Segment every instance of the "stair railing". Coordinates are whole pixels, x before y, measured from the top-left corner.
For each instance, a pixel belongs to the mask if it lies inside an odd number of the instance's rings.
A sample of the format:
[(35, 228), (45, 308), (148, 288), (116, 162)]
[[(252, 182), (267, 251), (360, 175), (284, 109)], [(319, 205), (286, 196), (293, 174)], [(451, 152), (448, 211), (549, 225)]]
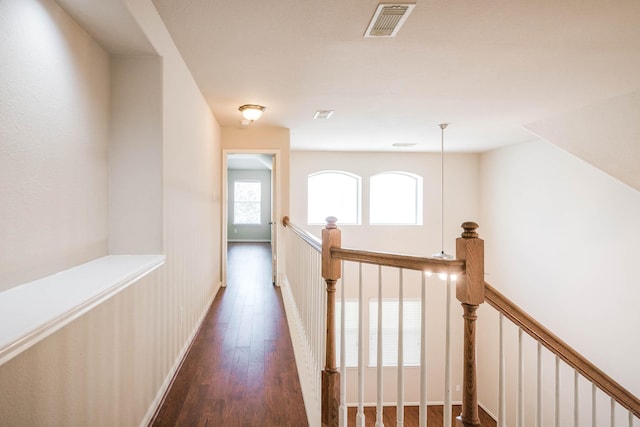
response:
[[(528, 314), (489, 284), (485, 282), (485, 296), (487, 303), (499, 313), (498, 322), (499, 337), (498, 376), (498, 403), (497, 426), (503, 426), (507, 424), (505, 349), (506, 336), (505, 325), (507, 319), (517, 328), (517, 378), (515, 426), (522, 427), (528, 424), (525, 419), (524, 388), (525, 390), (523, 336), (528, 334), (535, 342), (537, 347), (535, 354), (536, 370), (535, 385), (536, 395), (534, 409), (534, 426), (543, 425), (543, 383), (542, 348), (546, 348), (555, 358), (554, 366), (553, 425), (557, 427), (565, 425), (569, 422), (576, 426), (580, 425), (580, 417), (585, 411), (580, 408), (580, 376), (591, 383), (590, 411), (591, 425), (597, 427), (603, 426), (604, 418), (608, 418), (608, 423), (612, 427), (617, 425), (615, 420), (616, 404), (627, 410), (627, 425), (632, 427), (635, 419), (640, 419), (640, 400)], [(560, 360), (574, 371), (573, 380), (573, 389), (567, 394), (573, 394), (572, 408), (567, 420), (560, 417), (561, 407)], [(597, 397), (598, 389), (610, 398), (608, 417), (599, 416), (597, 412)]]
[[(560, 392), (559, 369), (561, 361), (575, 371), (571, 425), (577, 427), (580, 423), (579, 379), (584, 378), (592, 384), (591, 427), (602, 426), (602, 414), (596, 414), (596, 396), (598, 389), (610, 398), (609, 426), (616, 427), (616, 404), (628, 411), (628, 427), (634, 427), (634, 421), (640, 419), (640, 400), (496, 290), (484, 280), (484, 242), (476, 234), (477, 224), (470, 222), (462, 224), (464, 231), (456, 241), (456, 260), (446, 260), (341, 248), (341, 231), (336, 227), (336, 218), (328, 218), (320, 240), (293, 224), (285, 217), (282, 224), (290, 230), (316, 255), (303, 255), (310, 263), (305, 278), (295, 279), (302, 285), (296, 292), (316, 295), (307, 302), (298, 302), (298, 309), (307, 320), (307, 339), (317, 360), (324, 359), (324, 367), (319, 378), (321, 394), (321, 418), (323, 426), (346, 426), (345, 390), (336, 362), (336, 287), (346, 263), (357, 263), (361, 272), (363, 264), (394, 268), (400, 272), (399, 300), (402, 300), (402, 270), (411, 270), (438, 275), (456, 276), (456, 298), (462, 303), (464, 324), (462, 412), (455, 422), (458, 427), (479, 427), (476, 362), (476, 310), (486, 300), (499, 314), (498, 399), (497, 426), (507, 426), (506, 405), (505, 334), (504, 329), (506, 319), (518, 328), (518, 352), (515, 426), (525, 427), (523, 335), (529, 335), (537, 344), (535, 423), (525, 422), (537, 427), (542, 425), (542, 393), (541, 352), (544, 347), (555, 356), (555, 405), (553, 417), (555, 427), (569, 425), (565, 419), (560, 417)], [(420, 426), (426, 426), (426, 369), (425, 274), (422, 274), (421, 365)], [(378, 351), (378, 395), (375, 426), (382, 426), (382, 413), (380, 355)], [(398, 394), (397, 425), (403, 425), (403, 374), (398, 374)], [(445, 426), (449, 422), (446, 414), (451, 412), (450, 381), (448, 373), (445, 379)], [(358, 426), (364, 426), (361, 391), (363, 384), (359, 377), (359, 405), (356, 421)], [(302, 254), (300, 248), (288, 248), (287, 265)], [(402, 315), (400, 314), (398, 357), (399, 367), (402, 360)], [(324, 289), (322, 297), (314, 293), (320, 286), (319, 274), (324, 279)], [(379, 273), (378, 285), (380, 302), (382, 285)], [(289, 275), (289, 268), (299, 269), (298, 264), (286, 267)], [(362, 334), (362, 317), (360, 317), (360, 334)], [(361, 352), (359, 370), (364, 359)], [(341, 367), (344, 373), (344, 353)], [(340, 336), (344, 340), (344, 329)]]
[[(336, 365), (336, 332), (335, 328), (336, 284), (342, 274), (342, 263), (347, 262), (397, 268), (402, 276), (402, 270), (415, 270), (422, 273), (422, 300), (421, 363), (420, 425), (425, 427), (427, 406), (426, 393), (426, 303), (424, 278), (425, 274), (443, 275), (449, 278), (456, 277), (456, 296), (462, 304), (464, 311), (464, 386), (462, 396), (462, 411), (458, 421), (459, 426), (470, 427), (479, 426), (476, 379), (475, 346), (475, 312), (484, 299), (484, 267), (483, 242), (476, 233), (477, 224), (470, 222), (463, 224), (464, 231), (456, 243), (456, 255), (458, 259), (448, 260), (341, 248), (341, 232), (336, 225), (336, 219), (332, 217), (327, 218), (327, 225), (322, 231), (322, 246), (318, 248), (318, 241), (305, 231), (294, 225), (285, 217), (282, 224), (291, 230), (301, 239), (322, 253), (322, 273), (326, 286), (326, 316), (324, 326), (326, 333), (325, 365), (322, 371), (322, 402), (321, 417), (323, 426), (345, 425), (346, 413), (344, 406), (344, 389), (341, 390), (340, 375)], [(362, 399), (361, 397), (358, 413), (358, 425), (364, 425), (364, 416), (362, 412)], [(378, 399), (377, 425), (382, 425), (381, 416), (381, 398)], [(398, 412), (398, 424), (402, 425), (402, 404), (400, 400)], [(400, 377), (398, 388), (401, 396), (402, 381)], [(397, 348), (401, 359), (402, 345)], [(399, 328), (399, 336), (402, 340), (402, 328)], [(380, 370), (382, 363), (379, 359), (378, 364)], [(360, 370), (363, 364), (361, 356)], [(382, 388), (379, 380), (378, 389)], [(361, 381), (359, 387), (364, 388)], [(451, 404), (449, 399), (449, 414)]]

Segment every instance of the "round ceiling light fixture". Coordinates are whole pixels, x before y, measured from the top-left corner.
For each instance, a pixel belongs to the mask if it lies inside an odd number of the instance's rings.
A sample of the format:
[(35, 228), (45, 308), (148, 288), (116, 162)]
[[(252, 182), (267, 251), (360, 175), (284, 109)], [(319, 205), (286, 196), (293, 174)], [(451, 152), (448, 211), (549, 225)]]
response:
[(239, 110), (244, 118), (247, 120), (252, 121), (259, 119), (266, 108), (266, 107), (260, 105), (252, 104), (246, 104), (239, 107)]

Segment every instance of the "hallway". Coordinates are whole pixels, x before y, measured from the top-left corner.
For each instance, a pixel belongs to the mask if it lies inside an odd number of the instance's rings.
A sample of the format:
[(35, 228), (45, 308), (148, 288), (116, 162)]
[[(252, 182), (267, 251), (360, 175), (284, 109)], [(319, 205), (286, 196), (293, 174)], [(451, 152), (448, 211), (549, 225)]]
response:
[(271, 284), (271, 251), (269, 243), (228, 243), (228, 286), (220, 290), (207, 314), (190, 350), (171, 387), (152, 425), (157, 426), (307, 426), (307, 421), (280, 290)]

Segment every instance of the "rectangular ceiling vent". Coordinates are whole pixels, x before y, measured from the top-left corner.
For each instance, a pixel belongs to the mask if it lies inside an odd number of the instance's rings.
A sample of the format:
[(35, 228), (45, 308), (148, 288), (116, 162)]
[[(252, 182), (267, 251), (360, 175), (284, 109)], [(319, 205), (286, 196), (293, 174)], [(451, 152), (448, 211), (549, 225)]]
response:
[(397, 33), (404, 23), (411, 12), (415, 8), (415, 4), (379, 4), (373, 17), (365, 33), (365, 37), (395, 37)]

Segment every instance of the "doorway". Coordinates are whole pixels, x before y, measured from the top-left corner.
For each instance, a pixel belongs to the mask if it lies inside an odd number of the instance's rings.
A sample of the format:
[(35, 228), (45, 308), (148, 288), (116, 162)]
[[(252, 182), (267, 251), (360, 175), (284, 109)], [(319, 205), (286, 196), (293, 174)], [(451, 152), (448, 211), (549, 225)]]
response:
[(227, 287), (227, 268), (228, 244), (235, 242), (249, 242), (270, 243), (272, 258), (272, 284), (277, 285), (278, 258), (277, 253), (278, 244), (277, 221), (280, 212), (279, 193), (278, 189), (279, 175), (278, 163), (279, 159), (279, 150), (230, 150), (223, 150), (223, 158), (222, 237), (221, 259), (222, 271), (222, 286)]

